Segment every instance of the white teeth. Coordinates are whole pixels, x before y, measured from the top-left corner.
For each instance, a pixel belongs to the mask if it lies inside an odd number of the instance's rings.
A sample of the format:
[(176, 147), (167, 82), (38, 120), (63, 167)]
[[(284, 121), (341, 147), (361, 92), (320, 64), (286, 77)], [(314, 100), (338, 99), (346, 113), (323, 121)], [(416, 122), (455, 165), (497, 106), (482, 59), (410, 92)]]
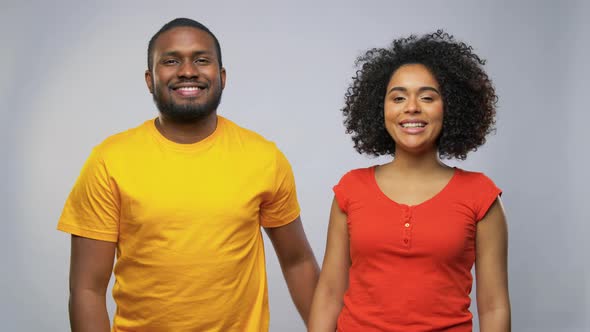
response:
[(181, 87), (179, 88), (178, 89), (178, 90), (191, 91), (201, 90), (201, 88), (199, 87)]
[(404, 123), (400, 125), (404, 128), (409, 128), (424, 127), (425, 125), (425, 123)]

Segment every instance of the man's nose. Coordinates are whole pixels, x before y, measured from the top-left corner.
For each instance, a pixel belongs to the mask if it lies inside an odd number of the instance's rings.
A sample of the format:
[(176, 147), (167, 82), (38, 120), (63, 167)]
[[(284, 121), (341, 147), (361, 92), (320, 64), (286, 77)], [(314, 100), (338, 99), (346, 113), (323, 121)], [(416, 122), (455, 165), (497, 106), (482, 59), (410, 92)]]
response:
[(199, 72), (198, 67), (196, 64), (191, 61), (192, 62), (186, 62), (182, 63), (178, 71), (178, 75), (179, 77), (190, 78), (194, 78), (199, 76)]

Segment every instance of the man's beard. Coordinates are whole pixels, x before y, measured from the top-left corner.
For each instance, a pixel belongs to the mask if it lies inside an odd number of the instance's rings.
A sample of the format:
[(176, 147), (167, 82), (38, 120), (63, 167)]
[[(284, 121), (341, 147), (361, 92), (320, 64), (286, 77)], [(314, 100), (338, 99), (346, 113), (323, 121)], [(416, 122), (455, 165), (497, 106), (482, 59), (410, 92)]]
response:
[[(212, 95), (210, 99), (203, 104), (195, 104), (191, 103), (183, 104), (176, 104), (171, 96), (167, 102), (162, 100), (160, 90), (153, 94), (153, 99), (157, 107), (162, 114), (166, 116), (166, 118), (174, 122), (183, 123), (195, 122), (203, 119), (215, 112), (221, 101), (222, 90), (221, 87), (215, 95)], [(208, 90), (209, 93), (212, 90)]]

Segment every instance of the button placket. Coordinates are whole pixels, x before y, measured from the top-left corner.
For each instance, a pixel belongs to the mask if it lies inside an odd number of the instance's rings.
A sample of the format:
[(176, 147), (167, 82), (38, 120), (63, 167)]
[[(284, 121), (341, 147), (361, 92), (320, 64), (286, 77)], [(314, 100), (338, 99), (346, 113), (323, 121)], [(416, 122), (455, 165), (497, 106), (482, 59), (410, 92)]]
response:
[(404, 247), (409, 249), (411, 245), (412, 225), (412, 221), (413, 221), (411, 208), (407, 206), (403, 206), (402, 230), (403, 228), (402, 244)]

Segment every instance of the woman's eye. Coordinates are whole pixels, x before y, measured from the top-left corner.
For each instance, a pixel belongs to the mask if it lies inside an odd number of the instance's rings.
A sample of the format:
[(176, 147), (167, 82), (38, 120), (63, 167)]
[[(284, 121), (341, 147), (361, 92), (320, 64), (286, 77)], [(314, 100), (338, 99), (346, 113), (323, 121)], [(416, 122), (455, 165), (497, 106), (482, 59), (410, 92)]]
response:
[(429, 96), (423, 96), (421, 99), (426, 102), (431, 102), (435, 99)]
[(402, 102), (406, 99), (403, 97), (395, 97), (394, 96), (393, 101), (397, 103)]

